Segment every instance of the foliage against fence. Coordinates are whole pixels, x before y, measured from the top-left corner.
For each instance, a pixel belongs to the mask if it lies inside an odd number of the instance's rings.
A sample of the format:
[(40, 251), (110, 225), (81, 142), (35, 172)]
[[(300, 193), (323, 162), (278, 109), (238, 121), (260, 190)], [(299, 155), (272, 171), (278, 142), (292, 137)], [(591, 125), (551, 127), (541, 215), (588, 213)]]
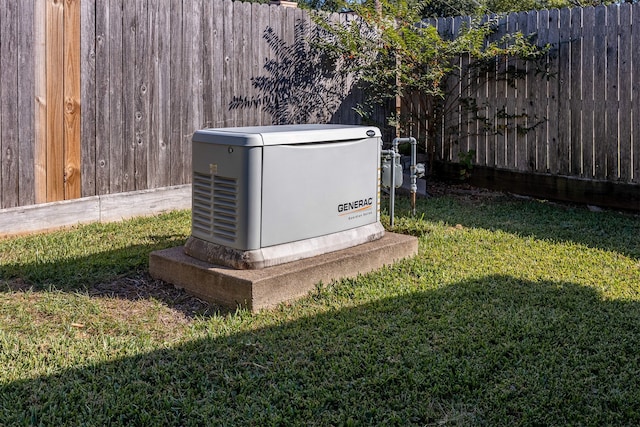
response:
[[(534, 64), (500, 58), (490, 70), (475, 71), (467, 58), (460, 58), (461, 73), (450, 81), (443, 123), (439, 125), (440, 135), (437, 156), (446, 161), (457, 161), (461, 153), (475, 152), (474, 164), (525, 172), (534, 172), (640, 184), (640, 76), (637, 71), (640, 67), (640, 5), (617, 4), (607, 6), (514, 13), (498, 18), (496, 37), (516, 30), (529, 35), (541, 46), (549, 45), (550, 50), (544, 61)], [(442, 35), (454, 35), (469, 18), (440, 18), (435, 23)], [(415, 124), (412, 130), (417, 135), (425, 132)], [(415, 108), (406, 112), (418, 117), (421, 112)], [(505, 70), (519, 78), (503, 78)]]

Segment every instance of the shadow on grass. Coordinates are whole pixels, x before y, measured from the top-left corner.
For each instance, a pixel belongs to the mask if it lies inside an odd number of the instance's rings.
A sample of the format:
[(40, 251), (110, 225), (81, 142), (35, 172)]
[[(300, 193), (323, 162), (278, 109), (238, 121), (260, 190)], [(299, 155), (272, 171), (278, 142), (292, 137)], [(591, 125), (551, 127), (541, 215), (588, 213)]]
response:
[(151, 278), (148, 273), (149, 254), (153, 251), (183, 245), (186, 239), (189, 217), (188, 212), (179, 212), (152, 218), (141, 218), (118, 224), (95, 224), (85, 225), (69, 230), (28, 236), (0, 241), (0, 252), (5, 251), (7, 256), (0, 255), (0, 291), (40, 291), (87, 292), (89, 296), (118, 298), (132, 300), (154, 299), (184, 313), (188, 317), (219, 311), (219, 307), (211, 306), (166, 283)]
[[(481, 228), (493, 231), (499, 231), (546, 240), (572, 242), (594, 248), (616, 252), (640, 260), (640, 215), (623, 214), (612, 211), (592, 212), (585, 207), (553, 204), (543, 201), (514, 199), (511, 195), (498, 195), (475, 198), (471, 196), (441, 196), (418, 200), (417, 217), (432, 222), (442, 222), (454, 226), (458, 224), (471, 228)], [(396, 203), (397, 213), (408, 216), (410, 201), (405, 197), (400, 197)], [(399, 231), (414, 234), (420, 234), (420, 230), (399, 229)]]
[(51, 263), (14, 263), (0, 266), (0, 275), (4, 280), (0, 282), (0, 291), (32, 291), (37, 292), (54, 290), (68, 292), (85, 292), (92, 297), (116, 298), (133, 301), (144, 300), (156, 300), (190, 318), (197, 316), (208, 316), (213, 313), (225, 313), (229, 311), (221, 307), (207, 303), (165, 282), (152, 278), (148, 272), (148, 255), (155, 250), (184, 245), (184, 238), (161, 239), (149, 245), (136, 245), (113, 251), (97, 252), (85, 257), (78, 257)]
[(8, 263), (0, 266), (0, 272), (4, 278), (21, 278), (22, 286), (36, 290), (47, 290), (51, 288), (64, 291), (86, 290), (86, 288), (101, 282), (112, 281), (126, 275), (148, 270), (148, 255), (155, 250), (184, 244), (185, 239), (164, 239), (153, 244), (143, 245), (134, 245), (120, 249), (94, 252), (86, 256), (66, 258), (58, 260), (39, 262)]
[[(637, 302), (604, 301), (594, 290), (569, 283), (519, 281), (509, 276), (490, 276), (440, 289), (397, 296), (247, 332), (197, 340), (166, 349), (95, 365), (79, 367), (48, 376), (0, 384), (0, 418), (8, 425), (28, 424), (67, 425), (91, 424), (156, 425), (436, 425), (631, 425), (640, 423), (640, 390), (637, 386), (640, 370), (640, 307)], [(312, 297), (320, 303), (349, 291), (349, 283), (329, 288)]]

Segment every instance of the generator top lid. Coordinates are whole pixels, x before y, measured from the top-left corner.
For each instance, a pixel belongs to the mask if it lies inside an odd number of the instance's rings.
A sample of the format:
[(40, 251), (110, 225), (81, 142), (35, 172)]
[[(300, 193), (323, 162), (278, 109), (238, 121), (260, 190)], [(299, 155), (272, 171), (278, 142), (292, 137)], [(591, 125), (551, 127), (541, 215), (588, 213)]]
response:
[(284, 125), (243, 127), (213, 128), (196, 131), (193, 136), (193, 142), (213, 143), (224, 145), (247, 146), (259, 146), (282, 145), (336, 142), (367, 138), (380, 137), (382, 132), (376, 127), (369, 126), (322, 124), (303, 124), (301, 125)]

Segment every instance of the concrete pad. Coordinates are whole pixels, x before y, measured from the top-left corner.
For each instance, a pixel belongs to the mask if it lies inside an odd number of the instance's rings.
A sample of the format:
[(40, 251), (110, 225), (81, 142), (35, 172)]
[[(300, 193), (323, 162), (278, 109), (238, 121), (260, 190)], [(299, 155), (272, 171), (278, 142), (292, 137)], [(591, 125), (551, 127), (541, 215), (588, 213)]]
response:
[(176, 247), (151, 253), (149, 263), (150, 274), (155, 278), (168, 282), (206, 301), (231, 308), (245, 307), (255, 312), (262, 309), (274, 307), (280, 303), (305, 296), (321, 282), (325, 283), (370, 272), (401, 259), (415, 256), (418, 251), (418, 241), (416, 237), (387, 232), (381, 239), (338, 251), (258, 270), (238, 270), (211, 264), (186, 255), (183, 246)]

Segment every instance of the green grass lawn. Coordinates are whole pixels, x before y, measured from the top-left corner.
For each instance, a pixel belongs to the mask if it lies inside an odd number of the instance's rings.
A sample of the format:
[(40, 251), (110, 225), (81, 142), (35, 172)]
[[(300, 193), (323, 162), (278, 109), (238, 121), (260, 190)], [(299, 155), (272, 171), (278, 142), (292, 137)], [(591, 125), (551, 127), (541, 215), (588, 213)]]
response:
[(180, 212), (116, 224), (80, 226), (68, 231), (0, 240), (0, 425), (568, 425), (640, 425), (640, 217), (513, 198), (491, 193), (436, 197), (419, 201), (417, 219), (408, 217), (406, 199), (397, 205), (396, 231), (420, 236), (420, 256), (355, 279), (326, 284), (303, 300), (253, 315), (241, 310), (230, 312), (206, 305), (148, 277), (146, 271), (149, 251), (182, 244), (189, 234), (189, 212)]

